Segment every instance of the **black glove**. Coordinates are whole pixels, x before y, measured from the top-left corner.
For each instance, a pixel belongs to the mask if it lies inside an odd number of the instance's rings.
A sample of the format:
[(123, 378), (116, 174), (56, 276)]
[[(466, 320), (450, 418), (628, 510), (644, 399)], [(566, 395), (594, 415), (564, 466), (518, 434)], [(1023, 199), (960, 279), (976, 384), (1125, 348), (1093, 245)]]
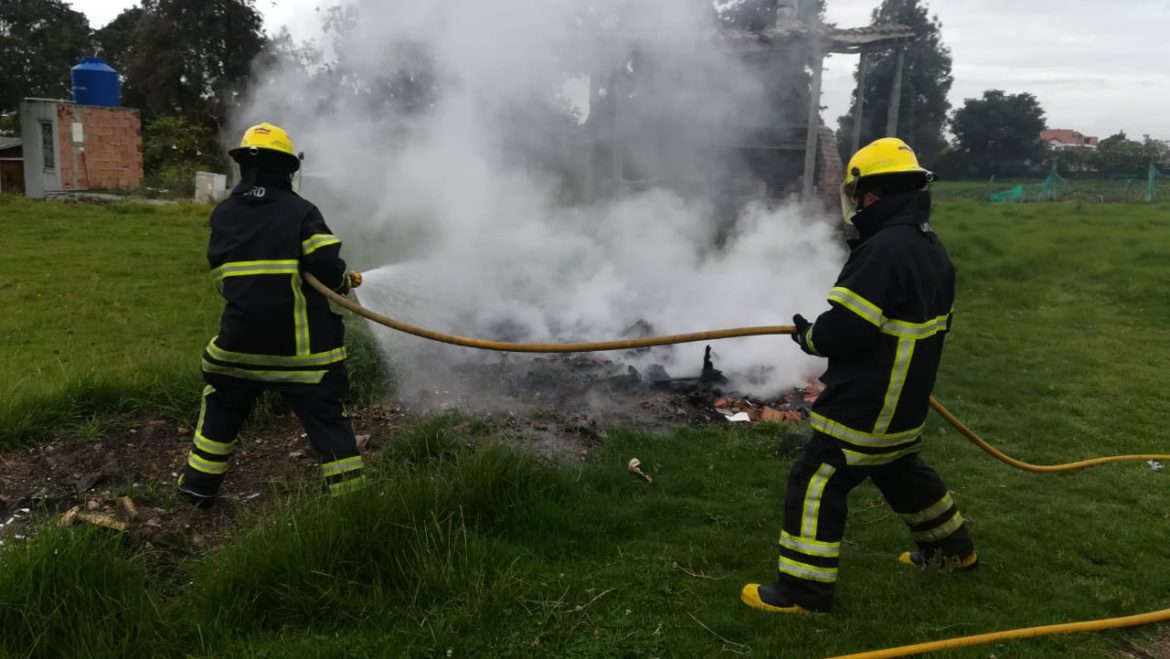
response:
[(793, 322), (797, 332), (791, 335), (792, 340), (806, 353), (812, 355), (818, 354), (809, 346), (807, 339), (808, 331), (813, 325), (801, 315), (798, 314), (793, 317)]

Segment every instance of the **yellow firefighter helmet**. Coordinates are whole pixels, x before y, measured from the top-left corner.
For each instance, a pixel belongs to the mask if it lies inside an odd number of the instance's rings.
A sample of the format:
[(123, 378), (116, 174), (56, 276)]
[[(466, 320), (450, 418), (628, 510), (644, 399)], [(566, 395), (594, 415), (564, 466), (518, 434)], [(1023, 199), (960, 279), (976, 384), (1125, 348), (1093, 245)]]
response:
[(290, 156), (299, 162), (301, 158), (295, 149), (292, 139), (284, 129), (266, 122), (248, 128), (245, 132), (239, 146), (228, 152), (234, 159), (248, 152), (255, 153), (261, 150), (266, 150)]
[(935, 178), (932, 173), (921, 166), (913, 150), (903, 140), (896, 138), (881, 138), (859, 150), (852, 158), (847, 166), (841, 190), (842, 209), (845, 222), (852, 223), (853, 216), (858, 212), (860, 183), (874, 177), (897, 175), (921, 175), (923, 187)]

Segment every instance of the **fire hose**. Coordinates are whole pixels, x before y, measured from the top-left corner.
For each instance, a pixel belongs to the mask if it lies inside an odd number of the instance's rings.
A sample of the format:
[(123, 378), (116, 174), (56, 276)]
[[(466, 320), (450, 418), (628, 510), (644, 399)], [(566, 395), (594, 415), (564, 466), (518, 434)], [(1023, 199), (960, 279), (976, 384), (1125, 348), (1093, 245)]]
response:
[[(337, 305), (371, 321), (391, 329), (440, 343), (482, 350), (519, 353), (577, 353), (627, 350), (755, 336), (795, 334), (795, 327), (786, 325), (750, 327), (635, 339), (574, 343), (520, 343), (485, 340), (442, 333), (402, 322), (369, 309), (330, 289), (309, 273), (303, 273), (304, 280), (318, 292)], [(1139, 615), (1003, 631), (842, 656), (833, 659), (883, 659), (972, 646), (1005, 640), (1079, 632), (1088, 632), (1144, 625), (1170, 621), (1170, 608)], [(1048, 473), (1073, 471), (1104, 464), (1122, 462), (1170, 461), (1170, 455), (1128, 455), (1101, 457), (1056, 465), (1036, 465), (1018, 460), (998, 450), (967, 426), (933, 396), (929, 399), (931, 408), (956, 430), (986, 453), (1012, 467), (1034, 473)]]

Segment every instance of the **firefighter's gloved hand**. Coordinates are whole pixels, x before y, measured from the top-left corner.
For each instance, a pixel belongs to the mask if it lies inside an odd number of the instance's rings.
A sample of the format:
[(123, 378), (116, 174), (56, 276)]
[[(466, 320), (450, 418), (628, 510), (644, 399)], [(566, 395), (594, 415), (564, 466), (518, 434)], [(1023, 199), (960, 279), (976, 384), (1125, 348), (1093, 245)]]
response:
[(361, 286), (363, 279), (361, 273), (356, 271), (347, 271), (343, 277), (342, 285), (335, 291), (342, 295), (346, 295), (353, 289)]
[(792, 340), (806, 353), (812, 355), (818, 354), (812, 349), (808, 343), (808, 330), (814, 325), (798, 313), (792, 320), (797, 332), (791, 335)]

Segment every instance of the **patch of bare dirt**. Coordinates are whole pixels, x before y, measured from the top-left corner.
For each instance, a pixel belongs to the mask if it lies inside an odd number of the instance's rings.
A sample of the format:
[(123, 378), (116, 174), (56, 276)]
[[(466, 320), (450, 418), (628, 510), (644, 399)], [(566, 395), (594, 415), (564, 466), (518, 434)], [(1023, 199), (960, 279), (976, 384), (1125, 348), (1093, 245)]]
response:
[[(49, 516), (61, 517), (75, 508), (74, 523), (125, 524), (132, 541), (148, 546), (190, 552), (216, 545), (237, 529), (242, 512), (262, 509), (285, 493), (319, 480), (318, 461), (297, 420), (291, 414), (274, 418), (241, 434), (219, 504), (209, 513), (195, 510), (175, 496), (174, 485), (186, 459), (191, 441), (192, 428), (158, 419), (131, 421), (105, 432), (98, 440), (65, 435), (26, 449), (0, 454), (0, 546), (26, 538), (35, 525)], [(399, 408), (380, 405), (354, 415), (355, 429), (366, 453), (373, 452), (407, 420), (407, 414)]]
[[(24, 539), (41, 520), (68, 514), (75, 522), (125, 526), (132, 543), (182, 555), (218, 545), (234, 533), (250, 512), (260, 512), (292, 490), (319, 484), (318, 460), (294, 415), (273, 417), (241, 435), (219, 503), (210, 512), (196, 511), (177, 497), (173, 489), (191, 443), (191, 428), (154, 418), (139, 419), (108, 430), (98, 440), (66, 435), (27, 449), (0, 454), (0, 546)], [(428, 413), (458, 413), (479, 427), (466, 435), (503, 442), (555, 464), (583, 461), (616, 428), (662, 433), (685, 426), (726, 425), (732, 413), (758, 421), (793, 422), (805, 416), (810, 398), (800, 389), (773, 401), (757, 401), (724, 390), (726, 382), (708, 358), (693, 377), (674, 378), (658, 367), (644, 374), (620, 363), (587, 356), (556, 356), (464, 365), (436, 373), (432, 383), (403, 401), (387, 401), (352, 414), (362, 452), (372, 460), (400, 431)]]
[(1155, 635), (1148, 640), (1141, 642), (1126, 641), (1126, 649), (1119, 651), (1119, 656), (1128, 659), (1165, 659), (1170, 657), (1170, 631), (1159, 636)]

